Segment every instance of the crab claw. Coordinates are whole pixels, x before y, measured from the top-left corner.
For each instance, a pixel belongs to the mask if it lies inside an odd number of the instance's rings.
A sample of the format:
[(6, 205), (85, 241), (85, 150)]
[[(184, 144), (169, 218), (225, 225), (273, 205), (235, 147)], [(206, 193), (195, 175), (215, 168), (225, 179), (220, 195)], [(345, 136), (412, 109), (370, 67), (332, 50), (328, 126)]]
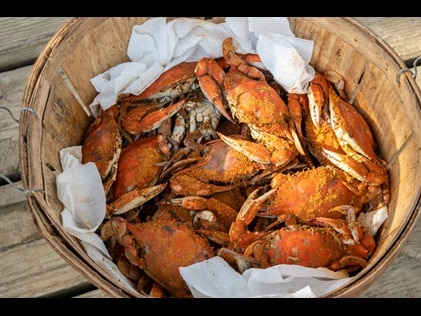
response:
[(310, 83), (308, 91), (308, 98), (309, 108), (311, 116), (311, 119), (315, 127), (320, 127), (320, 119), (322, 112), (323, 106), (327, 104), (328, 100), (328, 96), (329, 84), (327, 78), (320, 73), (316, 73), (314, 79)]
[(250, 194), (246, 200), (238, 213), (236, 221), (232, 223), (229, 232), (230, 240), (233, 245), (240, 248), (245, 248), (261, 237), (266, 233), (258, 232), (252, 232), (248, 231), (247, 227), (253, 220), (257, 214), (260, 206), (274, 193), (278, 190), (276, 188), (272, 189), (267, 192), (263, 194), (260, 194), (263, 187), (259, 187)]
[(148, 132), (153, 130), (161, 126), (166, 119), (172, 116), (180, 110), (183, 106), (187, 99), (184, 98), (179, 101), (171, 105), (152, 112), (144, 117), (138, 124), (136, 131), (130, 131), (130, 133)]
[(292, 93), (288, 94), (288, 108), (291, 115), (291, 118), (294, 124), (296, 130), (299, 136), (302, 137), (304, 136), (302, 129), (303, 113), (305, 111), (307, 111), (308, 107), (308, 99), (305, 94), (299, 94)]
[(312, 223), (323, 226), (328, 226), (333, 228), (337, 232), (341, 235), (342, 242), (347, 245), (348, 250), (351, 255), (361, 259), (368, 259), (374, 252), (376, 248), (376, 243), (373, 236), (365, 230), (364, 226), (358, 222), (354, 221), (348, 223), (342, 220), (335, 219), (329, 218), (316, 218), (312, 220)]
[(164, 190), (168, 183), (163, 183), (158, 185), (146, 188), (136, 188), (124, 194), (110, 204), (107, 209), (107, 216), (115, 215), (119, 215), (129, 211), (135, 208), (140, 206), (159, 194)]
[(327, 159), (336, 166), (349, 174), (360, 181), (364, 182), (368, 182), (372, 184), (379, 185), (384, 184), (387, 180), (387, 172), (385, 168), (380, 164), (374, 163), (368, 159), (362, 157), (362, 162), (359, 162), (349, 156), (345, 154), (342, 154), (323, 148), (323, 152)]
[(224, 223), (224, 225), (228, 226), (235, 220), (237, 215), (237, 211), (232, 208), (224, 203), (220, 201), (215, 198), (206, 198), (199, 196), (185, 196), (187, 197), (175, 198), (170, 200), (167, 202), (173, 205), (181, 206), (188, 209), (198, 211), (208, 210), (212, 212), (218, 219)]
[(251, 160), (257, 162), (261, 164), (270, 164), (271, 162), (270, 157), (271, 159), (272, 153), (262, 144), (250, 141), (243, 139), (226, 136), (219, 132), (217, 134), (227, 145), (248, 157)]
[(300, 141), (299, 136), (295, 130), (293, 129), (290, 130), (290, 131), (293, 138), (294, 144), (299, 153), (304, 156), (306, 155), (305, 151)]
[(369, 126), (366, 121), (356, 109), (356, 108), (349, 103), (345, 101), (334, 91), (333, 87), (329, 87), (329, 109), (332, 127), (344, 151), (351, 155), (359, 154), (369, 159), (375, 159), (376, 155), (373, 147), (374, 143), (374, 139)]
[(201, 89), (204, 94), (218, 109), (224, 117), (234, 124), (236, 124), (235, 121), (227, 110), (226, 102), (224, 96), (219, 87), (223, 83), (225, 74), (224, 71), (214, 59), (210, 58), (204, 57), (197, 64), (195, 70), (196, 75)]
[[(244, 59), (239, 56), (236, 52), (236, 48), (233, 42), (233, 37), (225, 39), (223, 46), (223, 54), (225, 58), (227, 63), (236, 68), (241, 72), (251, 78), (259, 80), (265, 80), (264, 74), (255, 67), (249, 64), (248, 61), (255, 62), (261, 62), (260, 57), (255, 55), (250, 55)], [(260, 66), (264, 65), (259, 63)]]
[(360, 181), (366, 181), (365, 175), (367, 172), (366, 168), (361, 164), (357, 162), (345, 154), (341, 154), (324, 148), (322, 150), (325, 156), (331, 163)]

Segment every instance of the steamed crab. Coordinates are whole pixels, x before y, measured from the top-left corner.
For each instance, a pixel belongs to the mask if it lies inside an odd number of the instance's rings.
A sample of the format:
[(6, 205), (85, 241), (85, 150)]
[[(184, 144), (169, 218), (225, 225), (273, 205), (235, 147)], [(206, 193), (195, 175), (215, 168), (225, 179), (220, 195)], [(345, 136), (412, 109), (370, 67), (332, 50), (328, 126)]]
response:
[(160, 173), (163, 169), (162, 165), (168, 161), (168, 143), (163, 135), (159, 134), (137, 139), (137, 140), (123, 146), (122, 131), (118, 124), (119, 112), (118, 103), (113, 106), (105, 111), (101, 109), (98, 115), (88, 128), (82, 146), (82, 163), (91, 162), (95, 163), (102, 180), (107, 201), (107, 217), (124, 213), (143, 204), (159, 194), (166, 188), (167, 182), (158, 183)]
[[(278, 93), (266, 80), (264, 74), (256, 68), (246, 63), (244, 59), (236, 54), (232, 38), (226, 38), (223, 43), (223, 57), (230, 68), (226, 72), (213, 58), (204, 57), (198, 62), (195, 70), (201, 89), (211, 102), (213, 102), (228, 120), (233, 121), (237, 120), (241, 123), (247, 124), (250, 129), (252, 138), (259, 143), (247, 142), (236, 145), (235, 139), (230, 139), (230, 145), (240, 148), (244, 154), (248, 154), (248, 143), (254, 151), (259, 144), (263, 151), (269, 151), (270, 155), (264, 163), (277, 165), (287, 163), (295, 158), (299, 152), (304, 154), (287, 106)], [(225, 110), (229, 108), (232, 116)], [(252, 160), (253, 155), (249, 155)]]
[(240, 189), (236, 188), (235, 190), (216, 193), (211, 196), (205, 197), (198, 196), (174, 197), (169, 197), (158, 202), (157, 209), (151, 218), (152, 221), (161, 220), (174, 220), (188, 224), (193, 229), (198, 233), (206, 237), (211, 241), (219, 245), (228, 245), (229, 241), (229, 236), (228, 234), (231, 223), (236, 219), (240, 205), (245, 199)]
[(120, 242), (124, 247), (124, 253), (129, 262), (141, 268), (148, 276), (161, 285), (176, 297), (193, 297), (190, 291), (179, 271), (179, 267), (184, 267), (210, 258), (215, 255), (215, 251), (209, 244), (206, 238), (195, 233), (187, 224), (178, 222), (171, 220), (161, 220), (133, 223), (128, 222), (119, 216), (112, 219), (112, 224)]
[(356, 108), (347, 101), (342, 90), (338, 91), (340, 95), (334, 89), (333, 81), (339, 85), (339, 89), (343, 88), (343, 79), (336, 73), (328, 71), (326, 76), (316, 72), (315, 78), (310, 83), (308, 94), (308, 109), (304, 110), (306, 136), (311, 140), (309, 146), (314, 156), (321, 162), (325, 164), (333, 164), (359, 180), (370, 184), (388, 186), (388, 177), (385, 164), (375, 152), (375, 144), (373, 135), (366, 121)]
[(116, 180), (112, 183), (110, 202), (107, 206), (107, 217), (124, 213), (141, 205), (158, 195), (166, 188), (167, 182), (158, 183), (159, 175), (163, 168), (162, 163), (167, 162), (167, 157), (160, 147), (165, 140), (163, 136), (159, 135), (141, 138), (123, 148), (118, 162)]
[(251, 160), (241, 153), (233, 149), (220, 139), (216, 139), (206, 144), (203, 155), (199, 154), (193, 159), (194, 164), (174, 173), (171, 177), (169, 181), (171, 189), (177, 194), (187, 196), (193, 195), (202, 196), (208, 196), (215, 193), (230, 190), (239, 186), (245, 181), (258, 174), (262, 169), (261, 165)]
[(98, 115), (87, 129), (82, 146), (82, 163), (93, 162), (95, 163), (103, 183), (105, 193), (107, 194), (116, 177), (117, 166), (122, 147), (122, 143), (121, 132), (117, 122), (118, 118), (118, 106), (114, 104), (114, 106), (106, 110), (101, 109)]
[(334, 166), (322, 166), (289, 174), (279, 173), (273, 177), (269, 191), (266, 187), (259, 187), (250, 194), (241, 209), (235, 222), (231, 225), (230, 234), (237, 247), (242, 248), (256, 238), (256, 233), (247, 233), (247, 227), (256, 216), (273, 218), (272, 226), (282, 223), (288, 225), (294, 225), (299, 224), (308, 225), (316, 218), (320, 217), (344, 220), (348, 215), (348, 211), (351, 206), (357, 216), (365, 204), (375, 199), (383, 193), (377, 186), (375, 191), (369, 185), (360, 182)]
[(138, 95), (134, 95), (122, 96), (119, 101), (122, 112), (120, 121), (123, 129), (130, 134), (135, 136), (155, 130), (165, 124), (173, 125), (173, 129), (165, 133), (168, 138), (174, 147), (173, 153), (178, 149), (183, 141), (186, 146), (192, 149), (199, 149), (197, 144), (204, 140), (210, 140), (217, 137), (215, 131), (221, 117), (221, 112), (217, 110), (211, 102), (203, 95), (198, 87), (197, 78), (194, 72), (196, 66), (196, 62), (182, 62), (161, 74), (145, 91)]
[(264, 236), (247, 247), (244, 253), (245, 257), (253, 257), (259, 262), (261, 267), (264, 268), (279, 264), (295, 264), (312, 268), (325, 267), (334, 271), (346, 268), (348, 272), (352, 272), (367, 265), (368, 260), (376, 248), (376, 243), (372, 235), (368, 233), (362, 225), (357, 222), (347, 222), (340, 219), (320, 218), (316, 218), (311, 222), (320, 226), (294, 225), (287, 226), (272, 232)]
[(196, 62), (183, 62), (162, 73), (154, 82), (141, 93), (138, 95), (120, 95), (119, 99), (119, 103), (126, 106), (131, 107), (141, 104), (165, 104), (175, 100), (181, 96), (198, 87), (196, 78), (194, 74), (194, 70), (196, 66)]
[(362, 224), (356, 221), (355, 210), (351, 205), (342, 205), (341, 210), (346, 214), (346, 218), (312, 217), (303, 224), (294, 223), (280, 226), (282, 228), (275, 229), (279, 223), (269, 225), (263, 230), (248, 231), (248, 226), (254, 221), (259, 205), (254, 204), (252, 200), (248, 200), (238, 214), (237, 220), (232, 225), (229, 233), (231, 243), (229, 247), (242, 253), (244, 258), (252, 258), (253, 263), (257, 262), (262, 269), (279, 264), (295, 264), (313, 268), (325, 267), (335, 271), (341, 269), (346, 269), (351, 272), (367, 265), (367, 261), (376, 249), (375, 239)]

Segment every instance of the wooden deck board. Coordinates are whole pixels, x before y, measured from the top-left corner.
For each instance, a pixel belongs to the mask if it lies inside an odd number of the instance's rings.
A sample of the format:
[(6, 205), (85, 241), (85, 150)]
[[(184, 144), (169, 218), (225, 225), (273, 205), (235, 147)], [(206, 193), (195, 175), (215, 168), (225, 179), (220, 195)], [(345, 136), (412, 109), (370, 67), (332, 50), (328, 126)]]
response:
[(0, 20), (0, 71), (8, 70), (27, 65), (32, 64), (50, 39), (56, 32), (68, 19), (68, 17), (2, 17)]

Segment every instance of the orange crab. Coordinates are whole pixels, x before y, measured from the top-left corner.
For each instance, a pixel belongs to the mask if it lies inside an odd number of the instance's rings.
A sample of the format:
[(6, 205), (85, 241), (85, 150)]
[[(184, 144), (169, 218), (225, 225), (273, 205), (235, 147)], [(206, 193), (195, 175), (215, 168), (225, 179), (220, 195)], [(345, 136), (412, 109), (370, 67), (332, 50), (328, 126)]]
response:
[(279, 173), (272, 178), (271, 186), (275, 191), (265, 202), (261, 204), (261, 213), (275, 215), (281, 219), (287, 219), (296, 218), (300, 221), (307, 221), (315, 217), (343, 218), (346, 214), (343, 210), (342, 205), (352, 205), (355, 209), (357, 213), (361, 211), (364, 203), (368, 202), (381, 192), (372, 188), (366, 183), (362, 183), (347, 174), (334, 166), (321, 166), (314, 168), (306, 169), (290, 174)]
[(185, 94), (197, 88), (197, 79), (194, 73), (194, 70), (196, 66), (196, 62), (184, 62), (175, 66), (164, 72), (149, 86), (141, 93), (138, 95), (121, 95), (118, 102), (121, 104), (125, 104), (129, 106), (135, 106), (136, 104), (155, 103), (164, 104), (176, 99)]
[[(215, 105), (229, 121), (235, 121), (234, 118), (240, 122), (248, 125), (251, 131), (251, 135), (265, 151), (269, 150), (271, 154), (266, 163), (284, 164), (294, 159), (298, 153), (304, 154), (288, 110), (287, 106), (275, 89), (267, 82), (262, 72), (246, 63), (244, 59), (236, 54), (232, 38), (226, 38), (223, 43), (223, 51), (224, 59), (230, 67), (227, 72), (213, 59), (205, 57), (198, 62), (195, 70), (202, 91)], [(242, 142), (243, 153), (248, 154), (247, 143)], [(258, 144), (251, 144), (253, 151)], [(229, 107), (232, 117), (227, 111)], [(231, 144), (235, 141), (231, 139)]]
[(96, 118), (87, 129), (82, 146), (82, 163), (93, 162), (96, 164), (98, 170), (104, 185), (104, 190), (106, 194), (109, 190), (116, 177), (117, 166), (122, 147), (122, 141), (120, 129), (117, 122), (118, 116), (118, 105), (115, 105), (105, 111), (101, 109)]
[(196, 156), (194, 160), (194, 164), (179, 171), (173, 173), (169, 181), (170, 186), (174, 193), (185, 196), (208, 196), (218, 192), (230, 190), (239, 186), (256, 175), (262, 170), (262, 166), (258, 163), (251, 160), (241, 153), (233, 149), (220, 139), (216, 139), (207, 143), (203, 151), (203, 155)]
[(310, 83), (308, 94), (308, 116), (306, 120), (306, 136), (311, 140), (310, 145), (311, 151), (320, 162), (324, 164), (334, 164), (339, 168), (350, 174), (357, 179), (375, 185), (387, 185), (388, 179), (386, 165), (375, 152), (375, 142), (370, 128), (367, 122), (354, 106), (347, 101), (342, 90), (337, 94), (332, 82), (336, 82), (341, 87), (343, 87), (343, 80), (336, 72), (327, 72), (326, 76), (316, 72), (315, 78)]
[(167, 157), (161, 149), (161, 145), (165, 147), (165, 137), (159, 135), (140, 138), (122, 149), (118, 163), (116, 179), (112, 184), (110, 202), (107, 206), (107, 216), (120, 214), (124, 213), (141, 205), (158, 195), (166, 188), (167, 182), (158, 183), (158, 179), (163, 167), (162, 163), (167, 162)]
[(343, 209), (347, 216), (346, 220), (337, 218), (319, 217), (310, 218), (305, 224), (292, 224), (283, 226), (279, 229), (273, 230), (276, 225), (269, 225), (263, 230), (249, 231), (248, 227), (254, 220), (258, 207), (250, 200), (245, 203), (236, 220), (232, 225), (229, 233), (231, 242), (230, 248), (239, 251), (246, 258), (251, 258), (259, 262), (260, 268), (266, 268), (278, 264), (295, 264), (310, 267), (325, 267), (335, 271), (344, 268), (351, 272), (367, 265), (367, 261), (376, 249), (375, 239), (355, 218), (355, 209), (349, 205), (344, 205)]
[(161, 151), (160, 147), (165, 140), (162, 135), (158, 135), (141, 138), (123, 148), (120, 157), (118, 165), (116, 181), (114, 183), (112, 188), (113, 192), (113, 197), (117, 198), (130, 191), (136, 188), (142, 188), (151, 186), (157, 183), (157, 181), (159, 174), (163, 167), (160, 164), (167, 161), (167, 156)]
[[(194, 149), (198, 148), (197, 144), (203, 140), (210, 140), (216, 138), (215, 131), (221, 117), (221, 112), (217, 110), (213, 104), (208, 100), (198, 88), (197, 79), (194, 70), (196, 66), (196, 62), (182, 62), (161, 74), (146, 90), (139, 95), (122, 96), (119, 100), (121, 111), (121, 115), (120, 120), (123, 130), (129, 134), (126, 138), (130, 139), (138, 136), (142, 133), (146, 133), (162, 127), (166, 124), (170, 125), (169, 130), (165, 134), (170, 140), (175, 152), (182, 142), (188, 147)], [(171, 132), (171, 125), (173, 125), (173, 129)]]
[(360, 182), (334, 166), (322, 166), (289, 174), (279, 173), (272, 178), (270, 191), (263, 187), (259, 187), (250, 194), (241, 209), (235, 222), (231, 225), (230, 234), (241, 249), (253, 240), (260, 236), (260, 233), (246, 233), (247, 227), (256, 216), (277, 219), (273, 224), (284, 223), (289, 225), (296, 224), (309, 224), (315, 217), (322, 217), (336, 219), (345, 219), (348, 214), (348, 210), (351, 206), (357, 215), (363, 208), (364, 204), (376, 199), (382, 192), (377, 186), (375, 191), (366, 183)]
[(321, 267), (325, 267), (334, 271), (346, 268), (349, 273), (367, 266), (367, 261), (376, 249), (376, 244), (372, 235), (365, 231), (365, 228), (357, 222), (351, 223), (338, 219), (320, 218), (316, 218), (311, 222), (322, 226), (293, 225), (284, 227), (264, 236), (247, 247), (244, 253), (245, 257), (251, 256), (258, 260), (262, 268), (266, 268), (278, 264), (294, 264), (314, 268)]
[(130, 223), (119, 217), (115, 217), (112, 219), (115, 230), (118, 234), (118, 240), (124, 247), (125, 256), (133, 264), (139, 267), (156, 282), (161, 285), (176, 297), (193, 297), (187, 285), (181, 276), (178, 268), (183, 267), (206, 260), (215, 256), (215, 251), (208, 242), (207, 239), (195, 233), (187, 224), (169, 220), (161, 220), (136, 223)]

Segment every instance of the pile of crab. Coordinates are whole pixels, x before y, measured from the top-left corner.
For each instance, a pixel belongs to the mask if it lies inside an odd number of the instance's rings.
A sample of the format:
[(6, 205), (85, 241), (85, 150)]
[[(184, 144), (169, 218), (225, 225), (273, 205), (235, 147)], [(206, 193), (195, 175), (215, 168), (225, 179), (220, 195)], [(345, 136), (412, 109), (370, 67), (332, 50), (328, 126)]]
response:
[(308, 94), (287, 94), (262, 66), (257, 55), (236, 54), (232, 39), (228, 37), (223, 44), (223, 57), (218, 59), (204, 58), (197, 62), (184, 62), (163, 73), (155, 82), (139, 95), (120, 95), (116, 104), (107, 110), (102, 110), (87, 129), (82, 148), (83, 163), (94, 161), (102, 178), (107, 201), (106, 219), (98, 231), (119, 269), (135, 283), (139, 292), (152, 297), (192, 297), (190, 292), (178, 269), (219, 255), (239, 272), (252, 267), (264, 268), (279, 264), (294, 264), (310, 267), (325, 267), (335, 271), (342, 269), (355, 273), (365, 267), (376, 248), (376, 238), (357, 219), (359, 214), (389, 204), (388, 176), (385, 164), (376, 153), (375, 140), (365, 119), (347, 99), (343, 92), (343, 81), (335, 72), (317, 73), (309, 85)]

